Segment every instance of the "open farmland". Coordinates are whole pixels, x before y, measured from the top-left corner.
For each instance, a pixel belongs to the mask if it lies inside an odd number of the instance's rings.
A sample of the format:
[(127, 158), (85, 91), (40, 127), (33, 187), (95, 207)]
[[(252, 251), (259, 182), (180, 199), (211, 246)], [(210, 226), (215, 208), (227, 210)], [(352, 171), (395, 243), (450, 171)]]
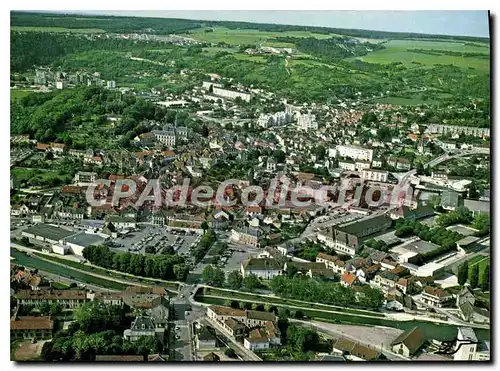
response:
[[(436, 64), (447, 65), (453, 65), (462, 68), (473, 68), (483, 72), (489, 72), (489, 47), (485, 44), (474, 44), (462, 42), (442, 42), (411, 40), (391, 40), (384, 43), (385, 49), (375, 51), (357, 59), (370, 63), (387, 64), (400, 62), (409, 67), (416, 64), (421, 64), (430, 67)], [(476, 53), (485, 55), (483, 56), (468, 56), (448, 55), (444, 53), (441, 55), (427, 54), (427, 52), (434, 53), (439, 53), (446, 51), (456, 53)]]
[[(266, 46), (283, 47), (293, 47), (294, 45), (290, 43), (273, 41), (273, 38), (284, 36), (282, 32), (262, 31), (251, 29), (230, 29), (223, 27), (217, 27), (210, 29), (202, 28), (191, 31), (188, 36), (203, 42), (219, 43), (222, 42), (233, 45), (253, 45), (262, 43)], [(285, 34), (290, 37), (313, 37), (319, 39), (324, 39), (337, 36), (333, 34), (322, 34), (305, 31), (290, 31)]]

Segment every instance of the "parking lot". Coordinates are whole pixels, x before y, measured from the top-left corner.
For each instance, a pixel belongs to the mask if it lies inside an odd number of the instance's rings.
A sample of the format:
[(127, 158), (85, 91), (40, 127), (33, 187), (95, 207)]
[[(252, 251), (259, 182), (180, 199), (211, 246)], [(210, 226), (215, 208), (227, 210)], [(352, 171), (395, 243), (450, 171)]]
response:
[(225, 272), (230, 272), (236, 270), (240, 270), (240, 264), (242, 261), (258, 254), (261, 250), (253, 247), (241, 245), (229, 242), (226, 256), (222, 260), (221, 264)]
[(188, 254), (190, 247), (195, 245), (199, 242), (200, 235), (195, 232), (176, 230), (168, 230), (163, 227), (157, 227), (146, 225), (140, 227), (140, 230), (134, 231), (112, 241), (112, 248), (119, 250), (145, 254), (147, 248), (147, 253), (154, 254), (161, 254), (164, 249), (171, 248), (179, 254)]

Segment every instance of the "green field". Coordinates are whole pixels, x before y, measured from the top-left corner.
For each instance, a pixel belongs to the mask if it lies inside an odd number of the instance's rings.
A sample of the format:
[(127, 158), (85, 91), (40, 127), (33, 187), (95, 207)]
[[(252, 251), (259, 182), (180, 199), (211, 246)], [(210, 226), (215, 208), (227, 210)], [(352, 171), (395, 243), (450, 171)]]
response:
[(438, 93), (437, 96), (440, 99), (423, 99), (422, 95), (416, 92), (415, 95), (411, 97), (390, 96), (378, 98), (373, 99), (373, 102), (385, 104), (389, 104), (405, 106), (411, 106), (416, 105), (427, 104), (434, 105), (442, 103), (441, 99), (446, 99), (451, 97), (451, 95), (447, 93)]
[(57, 171), (44, 171), (41, 169), (31, 169), (16, 167), (11, 170), (11, 175), (17, 182), (21, 182), (30, 180), (36, 178), (43, 182), (49, 181), (55, 178), (59, 178), (62, 184), (69, 183), (72, 177), (69, 175), (62, 174)]
[(215, 54), (224, 52), (231, 53), (235, 53), (239, 51), (237, 48), (231, 47), (204, 47), (203, 49), (202, 47), (203, 53), (210, 55), (215, 55)]
[(266, 57), (257, 55), (253, 55), (236, 53), (237, 54), (233, 54), (233, 57), (239, 60), (243, 60), (250, 61), (258, 63), (266, 63), (267, 61)]
[(64, 267), (39, 259), (35, 257), (30, 257), (23, 253), (15, 249), (11, 249), (10, 255), (15, 258), (14, 263), (31, 268), (35, 268), (50, 273), (55, 274), (82, 282), (101, 287), (117, 290), (124, 290), (128, 285), (95, 277)]
[(69, 289), (69, 285), (59, 282), (52, 282), (51, 285), (51, 287), (57, 290), (64, 290)]
[(337, 311), (354, 314), (361, 314), (374, 316), (383, 318), (386, 315), (374, 311), (366, 310), (361, 310), (336, 306), (335, 305), (304, 302), (299, 300), (277, 297), (271, 298), (255, 294), (236, 292), (231, 292), (220, 290), (213, 288), (208, 289), (204, 288), (204, 295), (220, 296), (229, 298), (246, 300), (250, 302), (259, 301), (269, 303), (280, 304), (284, 305), (305, 306), (309, 308), (316, 309)]
[(105, 31), (101, 29), (83, 29), (74, 28), (76, 29), (57, 27), (41, 27), (19, 26), (12, 26), (11, 29), (12, 31), (27, 32), (40, 32), (63, 33), (104, 33)]
[(12, 89), (11, 88), (10, 93), (11, 100), (16, 100), (14, 99), (22, 98), (29, 95), (33, 93), (35, 91), (30, 90), (16, 89)]
[(314, 37), (320, 39), (335, 37), (337, 36), (333, 34), (321, 34), (308, 31), (290, 31), (285, 33), (281, 32), (261, 31), (253, 29), (230, 29), (223, 27), (213, 28), (213, 32), (206, 32), (207, 28), (201, 28), (193, 30), (187, 36), (205, 42), (217, 43), (222, 42), (233, 45), (254, 45), (262, 43), (266, 46), (283, 47), (293, 47), (293, 44), (269, 40), (278, 37), (288, 36), (291, 37)]
[(447, 65), (453, 65), (462, 68), (473, 68), (483, 72), (488, 72), (490, 68), (489, 59), (477, 57), (467, 57), (444, 55), (439, 56), (426, 54), (413, 51), (408, 51), (408, 49), (424, 49), (429, 51), (436, 50), (445, 50), (454, 52), (481, 53), (488, 57), (489, 49), (482, 46), (478, 46), (466, 45), (466, 43), (450, 42), (437, 42), (414, 40), (391, 40), (384, 44), (385, 49), (379, 50), (362, 57), (356, 58), (369, 63), (388, 64), (396, 62), (400, 62), (409, 67), (414, 66), (413, 62), (420, 63), (426, 66), (431, 67), (436, 64)]
[(327, 67), (333, 69), (342, 69), (344, 68), (340, 67), (330, 64), (325, 63), (311, 59), (291, 59), (289, 63), (290, 66), (293, 67), (298, 65), (302, 65), (313, 68), (319, 66)]
[(391, 40), (384, 44), (387, 48), (397, 49), (401, 49), (405, 50), (414, 48), (430, 50), (445, 50), (459, 52), (465, 52), (482, 53), (486, 55), (489, 54), (489, 49), (487, 45), (475, 44), (473, 45), (470, 43), (454, 41), (437, 41), (415, 40)]

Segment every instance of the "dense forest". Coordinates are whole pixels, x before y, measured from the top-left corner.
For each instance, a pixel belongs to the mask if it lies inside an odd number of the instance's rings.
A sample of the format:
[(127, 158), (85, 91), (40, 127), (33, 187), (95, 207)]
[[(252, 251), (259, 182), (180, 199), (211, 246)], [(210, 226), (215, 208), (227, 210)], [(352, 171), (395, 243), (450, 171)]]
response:
[(184, 257), (174, 253), (165, 255), (147, 256), (127, 252), (125, 253), (119, 253), (111, 251), (107, 246), (88, 246), (83, 251), (83, 257), (93, 264), (109, 269), (112, 269), (138, 276), (157, 278), (167, 280), (175, 280), (184, 281), (189, 271), (185, 263)]
[(143, 32), (157, 34), (167, 34), (184, 32), (188, 30), (198, 28), (206, 25), (206, 21), (199, 21), (180, 19), (129, 17), (123, 17), (90, 15), (59, 14), (41, 13), (11, 12), (11, 26), (40, 27), (59, 27), (71, 29), (100, 29), (108, 32), (121, 33)]
[(140, 121), (144, 119), (163, 119), (165, 115), (165, 109), (132, 95), (122, 96), (106, 89), (93, 86), (94, 87), (80, 87), (73, 89), (48, 93), (32, 94), (11, 103), (11, 134), (27, 134), (40, 141), (53, 141), (64, 142), (68, 141), (67, 131), (77, 127), (83, 123), (91, 121), (97, 126), (104, 122), (103, 115), (112, 113), (122, 115), (122, 119), (115, 129), (115, 134), (122, 134), (126, 135), (125, 143), (141, 132)]
[(274, 40), (281, 42), (293, 43), (297, 46), (298, 50), (304, 53), (313, 55), (321, 58), (332, 59), (341, 59), (356, 56), (362, 56), (367, 54), (372, 51), (379, 50), (384, 48), (383, 44), (365, 43), (360, 43), (357, 39), (344, 37), (334, 37), (326, 39), (308, 38), (279, 37)]
[(145, 48), (151, 48), (164, 46), (164, 43), (152, 42), (138, 42), (130, 40), (100, 37), (95, 36), (91, 38), (87, 36), (74, 34), (70, 35), (39, 32), (19, 32), (11, 31), (11, 72), (21, 72), (36, 66), (52, 64), (55, 61), (64, 56), (79, 52), (102, 50), (141, 50)]

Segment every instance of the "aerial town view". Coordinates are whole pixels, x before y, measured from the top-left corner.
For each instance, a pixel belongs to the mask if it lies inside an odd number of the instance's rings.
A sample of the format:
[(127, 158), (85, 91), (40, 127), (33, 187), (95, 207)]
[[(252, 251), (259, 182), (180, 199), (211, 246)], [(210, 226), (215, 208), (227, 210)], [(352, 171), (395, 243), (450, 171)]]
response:
[[(291, 361), (346, 362), (490, 361), (490, 160), (490, 40), (488, 11), (318, 12), (324, 23), (297, 21), (296, 12), (246, 12), (245, 20), (227, 10), (218, 18), (217, 11), (169, 15), (164, 12), (87, 11), (61, 12), (11, 11), (10, 20), (10, 361), (71, 362), (287, 362)], [(347, 17), (366, 20), (349, 28), (341, 21)], [(376, 19), (388, 27), (384, 29), (367, 21)]]

